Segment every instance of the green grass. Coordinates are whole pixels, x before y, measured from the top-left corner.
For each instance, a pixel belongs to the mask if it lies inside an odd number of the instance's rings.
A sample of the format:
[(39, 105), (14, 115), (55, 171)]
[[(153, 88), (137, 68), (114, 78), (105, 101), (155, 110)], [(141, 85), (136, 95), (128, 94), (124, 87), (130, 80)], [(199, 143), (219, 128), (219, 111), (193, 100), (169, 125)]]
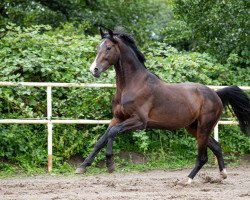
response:
[[(142, 163), (134, 163), (128, 160), (126, 161), (115, 156), (116, 166), (116, 172), (136, 172), (152, 170), (161, 169), (177, 169), (190, 168), (190, 169), (194, 166), (196, 158), (186, 158), (175, 156), (168, 157), (165, 155), (159, 156), (156, 155), (150, 157), (146, 159), (149, 161)], [(56, 176), (61, 175), (70, 176), (75, 175), (76, 166), (71, 165), (65, 161), (62, 165), (56, 164), (55, 165), (51, 174), (47, 173), (47, 167), (28, 167), (24, 168), (13, 164), (5, 163), (0, 164), (0, 178), (19, 177), (40, 175), (44, 176), (49, 175)], [(97, 163), (94, 163), (92, 166), (88, 167), (85, 174), (86, 176), (102, 174), (108, 174), (105, 165), (97, 168)], [(240, 159), (232, 159), (231, 156), (229, 160), (225, 159), (227, 166), (237, 166), (241, 164)], [(209, 162), (203, 167), (217, 167), (214, 156), (209, 152)]]

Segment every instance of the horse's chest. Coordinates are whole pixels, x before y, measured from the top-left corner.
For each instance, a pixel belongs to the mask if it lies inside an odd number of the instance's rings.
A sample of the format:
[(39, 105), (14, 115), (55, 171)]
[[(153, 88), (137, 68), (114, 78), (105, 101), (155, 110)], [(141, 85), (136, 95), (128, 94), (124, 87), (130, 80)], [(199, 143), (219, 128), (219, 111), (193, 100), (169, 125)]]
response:
[(113, 102), (113, 115), (118, 118), (123, 119), (129, 118), (134, 112), (134, 107), (135, 109), (134, 103), (134, 99), (130, 97), (126, 96), (121, 98), (120, 98)]

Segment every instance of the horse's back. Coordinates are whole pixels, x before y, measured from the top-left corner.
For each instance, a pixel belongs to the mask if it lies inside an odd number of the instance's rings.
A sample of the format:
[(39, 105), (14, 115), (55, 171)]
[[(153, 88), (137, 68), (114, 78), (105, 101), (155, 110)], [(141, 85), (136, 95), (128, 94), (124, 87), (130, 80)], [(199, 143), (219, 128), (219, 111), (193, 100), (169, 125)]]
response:
[(201, 84), (193, 83), (183, 83), (173, 84), (161, 83), (161, 85), (156, 86), (153, 91), (153, 102), (151, 111), (149, 114), (149, 127), (159, 127), (169, 129), (175, 129), (185, 127), (189, 125), (199, 118), (204, 107), (206, 107), (207, 112), (210, 112), (218, 108), (221, 109), (221, 102), (217, 94), (212, 90), (206, 86)]
[(186, 82), (187, 83), (168, 84), (164, 84), (166, 88), (169, 88), (166, 90), (171, 90), (172, 92), (173, 93), (186, 102), (188, 102), (191, 104), (197, 104), (201, 106), (207, 106), (209, 105), (211, 109), (214, 109), (214, 107), (218, 107), (223, 108), (222, 103), (220, 98), (215, 91), (207, 86), (198, 83)]

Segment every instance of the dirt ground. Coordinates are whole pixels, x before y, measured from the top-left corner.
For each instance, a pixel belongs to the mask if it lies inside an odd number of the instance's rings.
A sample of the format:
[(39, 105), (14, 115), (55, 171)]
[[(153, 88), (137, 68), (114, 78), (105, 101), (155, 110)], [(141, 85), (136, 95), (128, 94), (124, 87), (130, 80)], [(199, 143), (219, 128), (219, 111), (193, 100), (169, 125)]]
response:
[(250, 165), (245, 165), (238, 167), (232, 167), (228, 168), (228, 179), (221, 181), (219, 178), (218, 168), (203, 168), (195, 178), (193, 183), (188, 186), (181, 186), (176, 183), (186, 177), (191, 169), (175, 170), (155, 170), (144, 172), (139, 172), (104, 174), (89, 176), (84, 175), (60, 176), (49, 176), (21, 177), (16, 177), (5, 179), (0, 179), (0, 200), (79, 200), (128, 200), (165, 200), (169, 199), (178, 200), (226, 200), (230, 199), (235, 200), (250, 200)]

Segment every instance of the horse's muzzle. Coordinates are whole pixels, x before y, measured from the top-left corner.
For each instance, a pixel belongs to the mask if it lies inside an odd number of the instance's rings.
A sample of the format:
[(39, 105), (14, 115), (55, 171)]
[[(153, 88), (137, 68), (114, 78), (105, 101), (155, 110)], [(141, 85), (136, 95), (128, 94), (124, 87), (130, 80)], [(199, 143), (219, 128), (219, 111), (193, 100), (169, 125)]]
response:
[(94, 73), (93, 76), (97, 78), (100, 77), (100, 73)]
[(94, 67), (96, 68), (90, 68), (90, 71), (94, 77), (100, 77), (101, 71), (98, 67)]
[(98, 77), (100, 77), (101, 72), (100, 71), (97, 67), (93, 69), (95, 70), (92, 71), (93, 76)]

